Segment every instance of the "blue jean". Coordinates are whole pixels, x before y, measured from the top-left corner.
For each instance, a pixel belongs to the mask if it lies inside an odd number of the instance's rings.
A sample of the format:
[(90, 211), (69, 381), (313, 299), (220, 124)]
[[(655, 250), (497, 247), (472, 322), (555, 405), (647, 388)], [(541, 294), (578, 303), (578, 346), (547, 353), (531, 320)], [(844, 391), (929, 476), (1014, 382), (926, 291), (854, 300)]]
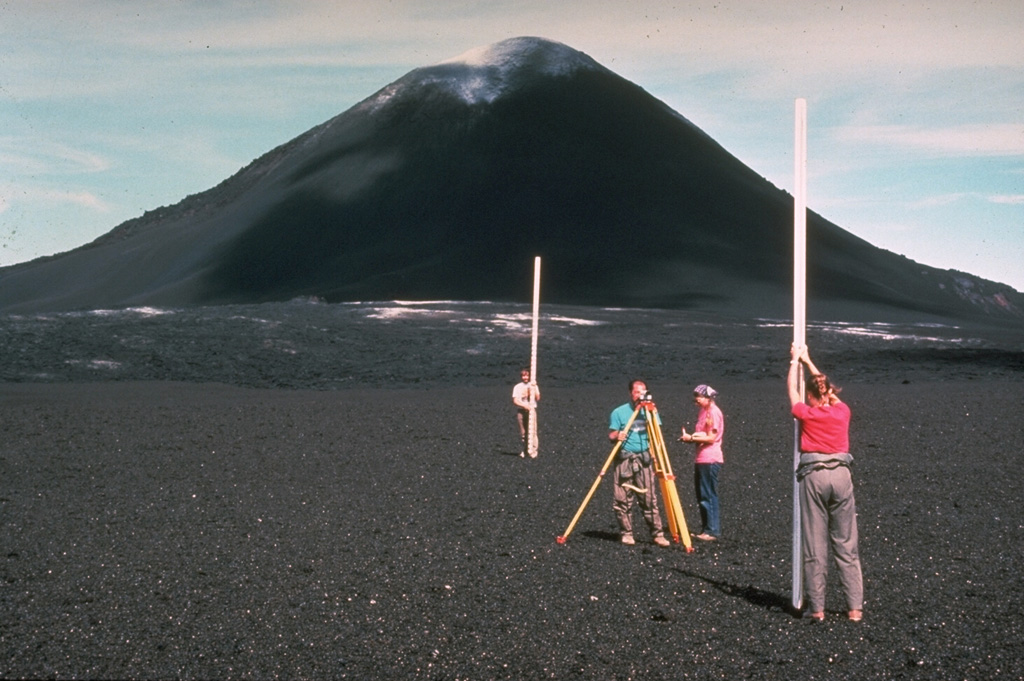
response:
[(720, 514), (718, 492), (718, 476), (722, 464), (715, 463), (711, 464), (694, 464), (694, 478), (695, 494), (699, 504), (702, 527), (702, 532), (718, 538), (721, 533)]

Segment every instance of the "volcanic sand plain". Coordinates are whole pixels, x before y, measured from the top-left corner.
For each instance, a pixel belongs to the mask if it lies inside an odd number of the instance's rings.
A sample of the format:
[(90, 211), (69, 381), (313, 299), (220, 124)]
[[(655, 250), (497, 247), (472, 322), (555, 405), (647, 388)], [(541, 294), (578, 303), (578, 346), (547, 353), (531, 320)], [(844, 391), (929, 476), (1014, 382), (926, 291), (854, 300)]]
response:
[[(7, 678), (584, 678), (1021, 678), (1024, 633), (1024, 459), (1024, 358), (1012, 332), (986, 342), (955, 328), (923, 342), (815, 326), (808, 335), (815, 361), (841, 386), (854, 415), (851, 433), (866, 598), (864, 622), (848, 623), (838, 585), (830, 580), (825, 625), (811, 625), (790, 611), (793, 428), (784, 387), (788, 343), (785, 325), (739, 323), (660, 312), (557, 310), (544, 320), (541, 348), (540, 457), (520, 459), (510, 393), (519, 366), (528, 361), (529, 335), (523, 309), (457, 309), (452, 315), (362, 314), (360, 325), (333, 306), (306, 304), (170, 314), (21, 317), (5, 320), (0, 455), (0, 676)], [(691, 485), (692, 449), (674, 437), (696, 417), (689, 390), (702, 381), (718, 388), (727, 423), (721, 490), (724, 536), (718, 543), (657, 548), (641, 530), (633, 548), (618, 543), (608, 480), (602, 482), (565, 544), (558, 543), (609, 453), (607, 412), (627, 399), (626, 382), (634, 376), (647, 379), (661, 414), (687, 522), (699, 523)]]

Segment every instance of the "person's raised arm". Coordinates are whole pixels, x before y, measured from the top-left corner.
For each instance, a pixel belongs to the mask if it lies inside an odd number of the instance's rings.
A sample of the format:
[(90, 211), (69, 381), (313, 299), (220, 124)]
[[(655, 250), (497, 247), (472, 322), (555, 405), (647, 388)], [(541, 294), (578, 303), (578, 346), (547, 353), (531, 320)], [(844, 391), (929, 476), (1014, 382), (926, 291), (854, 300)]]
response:
[(787, 380), (787, 384), (791, 407), (802, 401), (799, 389), (799, 373), (801, 370), (801, 358), (806, 355), (806, 347), (799, 347), (794, 344), (791, 347), (791, 360)]

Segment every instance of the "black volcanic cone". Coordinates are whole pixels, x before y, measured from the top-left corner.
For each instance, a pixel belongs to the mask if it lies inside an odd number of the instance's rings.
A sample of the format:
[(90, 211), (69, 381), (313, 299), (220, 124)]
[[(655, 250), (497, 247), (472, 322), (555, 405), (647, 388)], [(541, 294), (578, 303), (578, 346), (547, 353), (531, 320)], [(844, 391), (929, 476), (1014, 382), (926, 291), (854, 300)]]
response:
[[(784, 201), (776, 200), (772, 219), (743, 217), (768, 199), (756, 176), (707, 137), (637, 87), (603, 70), (593, 69), (562, 77), (532, 78), (494, 102), (468, 104), (443, 83), (422, 82), (423, 75), (415, 72), (388, 105), (373, 116), (373, 134), (360, 140), (341, 133), (287, 175), (293, 191), (227, 246), (206, 280), (215, 299), (279, 299), (307, 292), (338, 300), (385, 298), (509, 299), (519, 297), (534, 254), (544, 257), (546, 297), (577, 303), (686, 304), (706, 292), (698, 269), (722, 269), (722, 275), (771, 282), (785, 265), (789, 248)], [(334, 197), (327, 188), (337, 167), (355, 159), (386, 169), (355, 197)], [(751, 237), (761, 243), (761, 249), (747, 249)], [(708, 253), (714, 253), (713, 267), (707, 268)], [(669, 275), (674, 285), (657, 281)]]
[[(460, 60), (416, 70), (341, 115), (266, 155), (214, 189), (126, 223), (87, 247), (3, 271), (0, 310), (260, 302), (315, 295), (329, 301), (407, 299), (522, 300), (528, 290), (533, 255), (544, 258), (545, 301), (566, 303), (699, 308), (761, 316), (787, 316), (791, 308), (792, 254), (792, 199), (738, 161), (694, 125), (636, 86), (563, 44), (523, 37), (499, 43)], [(812, 315), (830, 317), (916, 314), (1020, 317), (1021, 296), (1009, 288), (964, 275), (928, 268), (874, 247), (813, 214), (809, 218), (809, 280)]]

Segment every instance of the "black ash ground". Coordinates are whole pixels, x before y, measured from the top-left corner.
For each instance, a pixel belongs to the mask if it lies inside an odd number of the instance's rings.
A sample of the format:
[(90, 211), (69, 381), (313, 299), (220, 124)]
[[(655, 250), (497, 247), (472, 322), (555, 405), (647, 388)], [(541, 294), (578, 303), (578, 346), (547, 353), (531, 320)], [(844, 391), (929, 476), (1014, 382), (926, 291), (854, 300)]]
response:
[[(1021, 353), (1011, 342), (942, 328), (926, 342), (817, 329), (809, 337), (855, 412), (852, 433), (867, 603), (864, 623), (846, 623), (838, 588), (830, 583), (827, 624), (813, 627), (789, 613), (792, 431), (783, 385), (788, 330), (767, 324), (742, 324), (665, 312), (563, 310), (543, 327), (541, 457), (520, 460), (509, 392), (524, 354), (524, 308), (465, 310), (446, 316), (391, 312), (356, 323), (341, 306), (295, 305), (150, 314), (6, 319), (0, 491), (0, 676), (63, 678), (715, 678), (1021, 678), (1024, 512)], [(635, 374), (648, 379), (669, 433), (692, 421), (691, 385), (707, 381), (719, 389), (728, 427), (722, 486), (724, 541), (695, 549), (620, 546), (604, 482), (565, 545), (557, 544), (609, 451), (604, 437), (608, 411), (626, 399), (625, 382)], [(669, 443), (688, 522), (697, 519), (689, 484), (690, 447)]]

